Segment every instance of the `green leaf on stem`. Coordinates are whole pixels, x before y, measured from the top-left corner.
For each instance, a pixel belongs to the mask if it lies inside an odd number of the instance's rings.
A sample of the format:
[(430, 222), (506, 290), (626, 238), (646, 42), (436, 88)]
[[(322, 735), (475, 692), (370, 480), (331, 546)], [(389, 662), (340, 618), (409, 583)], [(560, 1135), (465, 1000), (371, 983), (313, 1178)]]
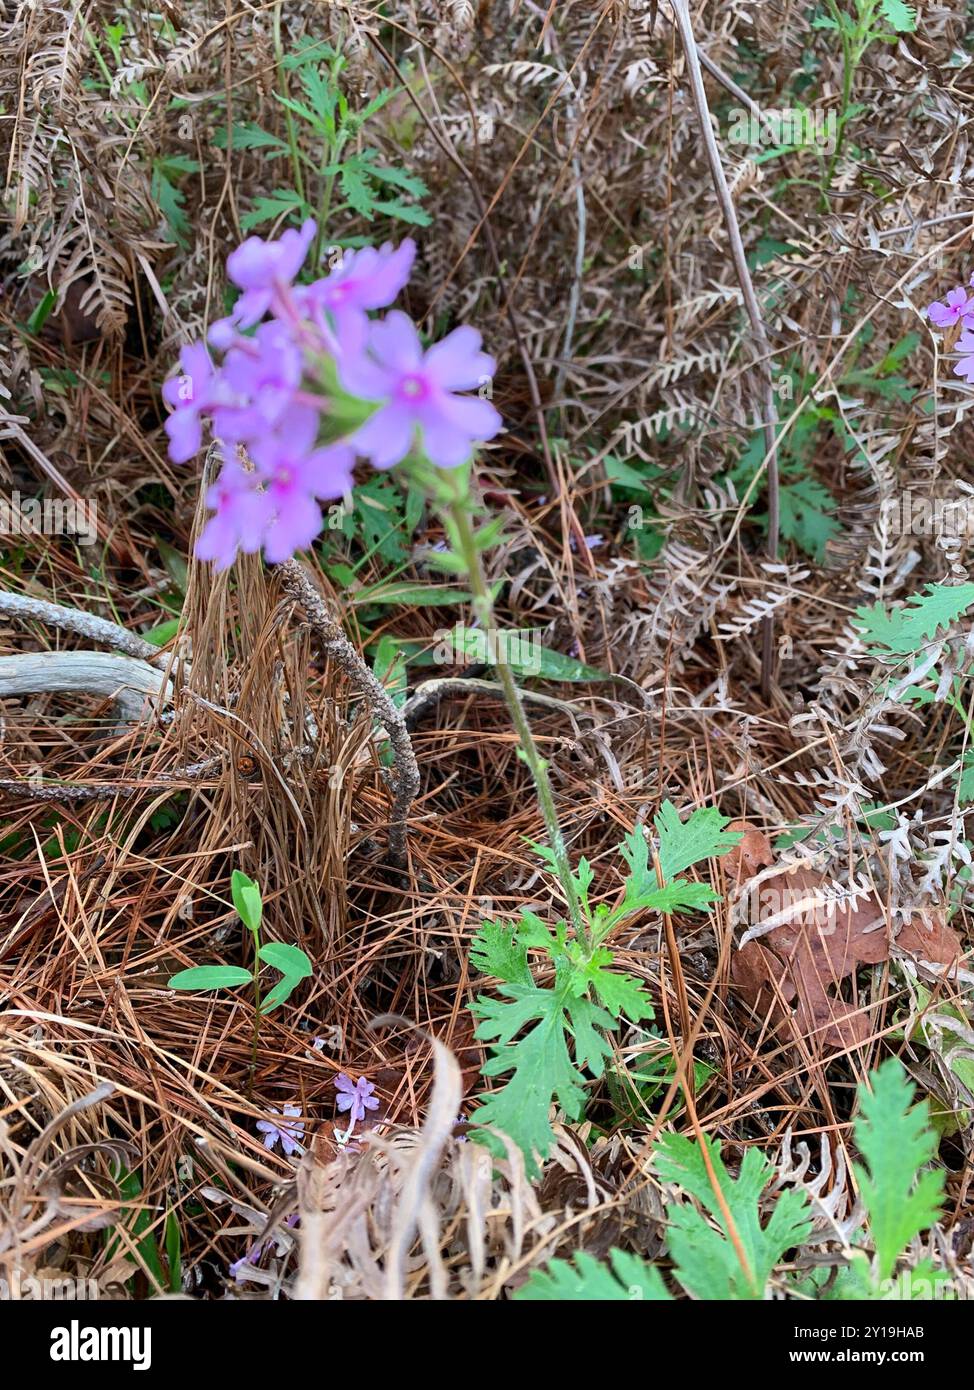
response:
[(203, 992), (217, 989), (234, 987), (251, 982), (252, 976), (250, 972), (242, 967), (228, 966), (202, 966), (187, 969), (172, 976), (168, 982), (168, 987), (178, 991)]

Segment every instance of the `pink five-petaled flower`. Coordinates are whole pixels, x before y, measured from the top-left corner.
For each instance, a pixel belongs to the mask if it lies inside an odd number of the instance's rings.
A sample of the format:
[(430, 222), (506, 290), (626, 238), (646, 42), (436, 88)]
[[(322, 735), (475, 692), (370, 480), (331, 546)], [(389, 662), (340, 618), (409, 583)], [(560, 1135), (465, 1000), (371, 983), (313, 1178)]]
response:
[(247, 328), (258, 322), (274, 302), (275, 297), (288, 289), (301, 268), (316, 234), (316, 223), (309, 218), (299, 230), (290, 228), (275, 242), (255, 236), (249, 237), (228, 256), (227, 275), (243, 292), (236, 302), (229, 318), (218, 321), (210, 329), (210, 341), (217, 347), (227, 347), (237, 329)]
[(334, 1084), (339, 1093), (336, 1101), (339, 1112), (351, 1111), (350, 1120), (355, 1123), (364, 1120), (367, 1110), (378, 1109), (380, 1099), (372, 1094), (376, 1087), (362, 1076), (354, 1084), (347, 1074), (341, 1073), (334, 1079)]
[[(283, 1116), (287, 1118), (287, 1122), (278, 1124), (270, 1121), (257, 1121), (256, 1129), (264, 1134), (264, 1146), (271, 1151), (279, 1143), (286, 1156), (299, 1155), (304, 1152), (301, 1142), (304, 1136), (304, 1123), (301, 1117), (301, 1107), (286, 1104), (283, 1109)], [(269, 1114), (281, 1116), (281, 1112), (271, 1107)]]
[(351, 490), (354, 452), (342, 442), (314, 449), (318, 426), (317, 411), (300, 405), (289, 412), (285, 428), (268, 432), (249, 447), (254, 469), (248, 469), (240, 462), (231, 446), (224, 446), (224, 464), (218, 479), (207, 492), (206, 503), (213, 513), (197, 542), (196, 553), (200, 559), (213, 561), (218, 571), (231, 566), (238, 552), (255, 553), (263, 544), (265, 557), (271, 563), (280, 563), (309, 546), (324, 524), (317, 499), (333, 498)]
[(197, 541), (195, 552), (199, 559), (213, 561), (218, 572), (230, 568), (239, 550), (252, 555), (260, 548), (267, 520), (264, 500), (258, 489), (259, 481), (256, 473), (243, 467), (231, 447), (224, 446), (223, 464), (219, 477), (206, 493), (206, 505), (213, 513)]
[(974, 331), (968, 329), (962, 333), (955, 346), (957, 351), (965, 355), (954, 366), (953, 370), (954, 374), (964, 378), (970, 383), (974, 383)]
[(455, 394), (488, 383), (495, 369), (494, 359), (481, 351), (481, 334), (469, 326), (460, 327), (424, 352), (415, 323), (402, 311), (391, 311), (384, 320), (371, 323), (366, 351), (356, 358), (339, 362), (339, 374), (345, 389), (367, 400), (382, 401), (380, 407), (352, 437), (351, 443), (379, 469), (397, 464), (411, 451), (418, 431), (425, 453), (433, 463), (445, 468), (457, 467), (469, 458), (473, 443), (492, 438), (502, 427), (501, 417), (487, 399)]
[(303, 370), (303, 355), (284, 324), (272, 319), (259, 327), (252, 338), (244, 339), (227, 353), (220, 369), (221, 392), (212, 409), (214, 435), (223, 440), (242, 442), (256, 438), (278, 423), (287, 411), (300, 384)]
[(306, 549), (322, 529), (323, 519), (316, 498), (334, 498), (351, 491), (354, 453), (348, 445), (341, 443), (314, 449), (318, 426), (318, 414), (308, 406), (298, 406), (288, 413), (285, 429), (265, 435), (252, 444), (250, 452), (262, 480), (266, 522), (263, 538), (265, 559), (272, 564), (290, 559), (296, 551)]
[(180, 373), (166, 382), (162, 389), (163, 400), (174, 409), (164, 424), (169, 440), (169, 454), (174, 463), (185, 463), (200, 450), (202, 439), (202, 426), (201, 415), (210, 409), (210, 398), (215, 382), (214, 368), (205, 346), (201, 342), (182, 348), (180, 354)]
[(939, 328), (949, 328), (962, 321), (966, 324), (970, 320), (970, 326), (974, 327), (974, 297), (963, 287), (957, 287), (948, 292), (944, 300), (932, 303), (926, 311), (928, 317)]
[(364, 348), (369, 326), (367, 311), (390, 306), (408, 281), (416, 251), (415, 243), (407, 237), (395, 248), (388, 242), (379, 250), (369, 247), (344, 252), (340, 264), (326, 277), (296, 291), (296, 302), (300, 308), (308, 307), (314, 315), (326, 310), (339, 346), (344, 355), (354, 355)]

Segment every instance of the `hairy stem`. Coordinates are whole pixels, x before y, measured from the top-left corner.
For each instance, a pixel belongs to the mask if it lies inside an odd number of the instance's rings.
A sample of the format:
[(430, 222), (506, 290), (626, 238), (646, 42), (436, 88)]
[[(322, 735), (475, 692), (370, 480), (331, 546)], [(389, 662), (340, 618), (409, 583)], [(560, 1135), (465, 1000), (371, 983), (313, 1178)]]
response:
[[(534, 781), (559, 880), (563, 890), (571, 922), (579, 939), (588, 947), (589, 937), (556, 809), (546, 762), (538, 752), (520, 693), (511, 669), (505, 660), (498, 659), (495, 667), (499, 683), (521, 745), (521, 749)], [(449, 513), (457, 532), (460, 554), (466, 566), (475, 608), (482, 622), (489, 625), (493, 609), (493, 602), (472, 528), (469, 510), (464, 499), (457, 497), (450, 505)]]

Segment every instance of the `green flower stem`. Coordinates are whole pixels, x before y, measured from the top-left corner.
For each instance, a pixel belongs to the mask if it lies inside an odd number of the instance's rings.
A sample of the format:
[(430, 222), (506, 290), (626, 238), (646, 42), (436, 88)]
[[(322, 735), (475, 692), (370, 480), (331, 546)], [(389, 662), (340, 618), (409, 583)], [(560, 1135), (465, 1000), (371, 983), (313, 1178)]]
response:
[[(525, 758), (534, 781), (559, 880), (565, 896), (569, 917), (577, 937), (588, 951), (590, 947), (589, 936), (556, 809), (546, 761), (538, 752), (519, 690), (510, 667), (505, 661), (498, 661), (495, 670)], [(477, 615), (485, 627), (489, 626), (493, 611), (493, 602), (472, 527), (468, 497), (453, 489), (453, 494), (449, 506), (449, 515), (455, 527), (459, 554), (465, 565)]]
[(252, 1094), (258, 1058), (261, 1016), (259, 975), (261, 967), (260, 952), (260, 932), (259, 927), (251, 931), (253, 955), (254, 1021), (252, 1039), (251, 1059), (247, 1092), (248, 1097)]
[(827, 10), (840, 36), (843, 68), (841, 102), (837, 123), (836, 143), (827, 168), (822, 192), (824, 211), (830, 210), (827, 195), (843, 148), (856, 76), (865, 54), (879, 31), (874, 29), (879, 9), (879, 0), (868, 0), (856, 4), (856, 21), (851, 33), (847, 32), (843, 14), (835, 0), (826, 0)]
[[(286, 127), (295, 189), (301, 199), (305, 200), (304, 184), (301, 166), (301, 159), (292, 112), (285, 106)], [(282, 18), (283, 0), (280, 0), (273, 13), (273, 39), (276, 63), (281, 93), (286, 99), (288, 95), (287, 75), (283, 67), (284, 51), (281, 26)]]

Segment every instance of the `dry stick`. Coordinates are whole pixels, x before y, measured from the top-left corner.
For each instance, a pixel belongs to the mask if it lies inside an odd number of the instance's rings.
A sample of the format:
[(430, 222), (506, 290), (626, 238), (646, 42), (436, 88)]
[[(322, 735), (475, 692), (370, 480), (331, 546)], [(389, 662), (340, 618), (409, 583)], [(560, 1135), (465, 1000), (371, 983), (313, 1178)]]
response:
[(156, 792), (175, 785), (179, 789), (182, 782), (191, 783), (202, 780), (222, 768), (225, 761), (222, 756), (215, 756), (170, 772), (155, 775), (156, 780), (143, 782), (75, 783), (46, 782), (38, 780), (0, 778), (0, 794), (24, 797), (33, 801), (56, 803), (69, 803), (131, 797)]
[[(687, 0), (670, 0), (687, 63), (692, 95), (714, 185), (728, 234), (735, 271), (742, 291), (763, 378), (765, 419), (763, 424), (768, 480), (768, 525), (767, 552), (772, 563), (778, 558), (780, 505), (776, 431), (778, 420), (771, 367), (770, 346), (748, 266), (735, 207), (728, 187), (711, 121), (699, 56), (691, 24)], [(770, 699), (773, 671), (774, 615), (767, 615), (762, 624), (761, 688), (765, 700)]]
[(161, 654), (159, 648), (117, 624), (74, 608), (55, 604), (45, 600), (0, 590), (0, 615), (41, 622), (48, 626), (75, 632), (93, 641), (105, 644), (136, 659), (145, 660), (158, 664)]
[[(461, 697), (493, 696), (504, 700), (503, 687), (497, 682), (484, 679), (460, 677), (446, 677), (421, 682), (405, 702), (402, 708), (402, 714), (408, 729), (413, 730), (424, 716), (439, 705), (444, 698), (455, 695)], [(521, 700), (566, 714), (572, 719), (584, 718), (596, 723), (596, 717), (587, 711), (574, 708), (569, 702), (537, 692), (521, 689)]]
[(70, 650), (21, 653), (10, 656), (0, 656), (0, 698), (48, 693), (88, 694), (112, 700), (123, 720), (138, 722), (146, 717), (147, 707), (157, 713), (173, 696), (172, 684), (163, 673), (143, 660), (112, 653)]
[(290, 560), (276, 567), (284, 590), (302, 609), (323, 651), (332, 658), (363, 696), (374, 718), (385, 726), (394, 753), (396, 772), (395, 791), (388, 838), (389, 858), (398, 865), (405, 863), (407, 817), (420, 785), (420, 774), (404, 719), (387, 692), (353, 646), (337, 621), (330, 615), (323, 599), (308, 573), (298, 561)]

